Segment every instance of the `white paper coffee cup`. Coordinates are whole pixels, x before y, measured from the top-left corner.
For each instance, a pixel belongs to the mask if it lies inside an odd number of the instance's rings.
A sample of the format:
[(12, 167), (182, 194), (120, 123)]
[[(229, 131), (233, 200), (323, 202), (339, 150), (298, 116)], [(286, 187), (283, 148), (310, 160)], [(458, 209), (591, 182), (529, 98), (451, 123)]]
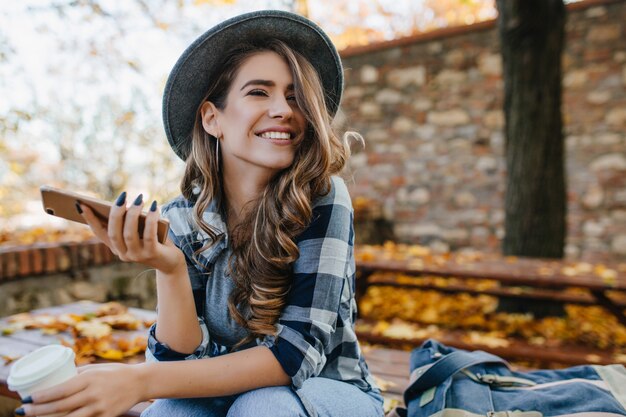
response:
[(12, 367), (7, 381), (9, 389), (18, 393), (22, 399), (37, 391), (49, 388), (62, 383), (77, 375), (77, 370), (75, 364), (75, 355), (72, 349), (61, 345), (49, 345), (38, 349), (21, 358), (14, 363)]

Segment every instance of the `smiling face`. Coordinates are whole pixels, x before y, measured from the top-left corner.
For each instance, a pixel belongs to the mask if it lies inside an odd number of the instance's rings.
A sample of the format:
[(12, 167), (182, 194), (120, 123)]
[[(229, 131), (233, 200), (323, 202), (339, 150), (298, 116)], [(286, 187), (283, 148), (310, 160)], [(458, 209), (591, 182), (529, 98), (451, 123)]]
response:
[(236, 76), (229, 88), (224, 108), (219, 109), (209, 102), (205, 102), (202, 107), (202, 119), (205, 130), (213, 136), (220, 138), (220, 153), (224, 175), (257, 175), (270, 176), (292, 164), (295, 153), (294, 139), (304, 134), (306, 123), (305, 117), (296, 102), (292, 73), (286, 61), (275, 52), (265, 51), (253, 55), (246, 59), (239, 68)]

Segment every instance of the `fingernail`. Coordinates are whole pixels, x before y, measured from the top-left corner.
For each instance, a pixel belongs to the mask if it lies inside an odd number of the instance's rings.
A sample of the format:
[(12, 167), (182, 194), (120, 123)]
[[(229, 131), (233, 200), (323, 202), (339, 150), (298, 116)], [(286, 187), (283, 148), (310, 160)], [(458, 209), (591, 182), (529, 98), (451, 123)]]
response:
[(150, 210), (151, 212), (155, 212), (157, 208), (157, 204), (156, 200), (154, 200), (151, 205)]
[(137, 206), (139, 206), (142, 202), (143, 199), (143, 195), (141, 194), (139, 194), (135, 200), (133, 204)]
[(79, 202), (75, 202), (75, 206), (78, 213), (81, 214), (83, 213), (83, 211), (81, 207), (80, 206)]
[(14, 412), (14, 414), (21, 416), (24, 416), (25, 414), (25, 410), (21, 407), (17, 409)]
[(125, 191), (121, 193), (116, 201), (116, 205), (119, 207), (120, 207), (125, 203), (126, 199), (126, 193)]
[(24, 404), (29, 404), (33, 402), (32, 397), (30, 396), (28, 396), (24, 398), (20, 401)]

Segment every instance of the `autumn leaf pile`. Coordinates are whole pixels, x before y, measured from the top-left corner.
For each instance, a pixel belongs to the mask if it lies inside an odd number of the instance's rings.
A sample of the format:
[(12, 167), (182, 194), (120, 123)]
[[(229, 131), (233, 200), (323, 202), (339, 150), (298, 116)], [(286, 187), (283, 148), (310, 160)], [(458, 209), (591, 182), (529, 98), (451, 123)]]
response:
[[(504, 338), (511, 337), (521, 337), (534, 344), (555, 346), (564, 342), (581, 343), (602, 349), (611, 348), (626, 348), (626, 328), (618, 323), (615, 317), (600, 307), (565, 305), (566, 316), (535, 319), (532, 314), (519, 314), (496, 312), (498, 302), (497, 298), (483, 295), (475, 296), (467, 294), (446, 294), (438, 292), (380, 286), (369, 287), (365, 296), (360, 303), (360, 317), (382, 321), (376, 331), (383, 334), (394, 319), (425, 325), (435, 325), (443, 328), (475, 330), (484, 332)], [(414, 331), (399, 331), (396, 326), (392, 331), (401, 335), (411, 335)], [(422, 335), (430, 335), (422, 331)]]
[[(568, 344), (582, 345), (594, 348), (612, 350), (622, 362), (626, 357), (626, 327), (620, 324), (614, 315), (599, 306), (586, 306), (565, 304), (565, 316), (536, 318), (531, 314), (506, 313), (497, 311), (499, 301), (497, 297), (486, 295), (473, 295), (466, 293), (447, 293), (429, 289), (400, 288), (382, 285), (368, 286), (366, 294), (359, 301), (360, 317), (366, 320), (358, 325), (357, 330), (399, 339), (420, 339), (439, 336), (447, 329), (461, 329), (465, 331), (464, 342), (487, 345), (493, 347), (507, 347), (511, 338), (522, 339), (533, 345), (556, 347)], [(432, 254), (427, 247), (387, 244), (383, 246), (364, 246), (357, 254), (357, 261), (390, 259), (408, 261), (414, 264), (431, 265), (442, 265), (449, 262), (466, 263), (483, 260), (490, 256), (476, 252), (456, 255), (448, 254)], [(493, 280), (445, 278), (430, 276), (414, 277), (398, 273), (375, 273), (369, 277), (370, 282), (390, 282), (427, 285), (431, 287), (444, 287), (454, 285), (463, 285), (479, 291), (498, 287), (499, 283)], [(542, 267), (568, 275), (591, 272), (608, 283), (626, 270), (626, 265), (618, 265), (611, 269), (604, 265), (595, 265), (584, 263), (555, 263)], [(584, 295), (584, 290), (575, 289), (567, 291)], [(503, 261), (515, 265), (515, 258), (509, 258)], [(613, 298), (624, 298), (624, 294), (612, 294)]]
[[(146, 321), (136, 317), (128, 311), (128, 308), (117, 302), (102, 304), (96, 311), (82, 314), (66, 313), (57, 315), (21, 313), (8, 317), (1, 330), (3, 335), (9, 335), (19, 331), (36, 329), (47, 335), (58, 335), (60, 343), (73, 349), (76, 355), (76, 364), (92, 363), (98, 358), (110, 360), (121, 360), (144, 352), (147, 345), (147, 338), (145, 329), (151, 325), (153, 321)], [(142, 330), (140, 335), (129, 333), (117, 332), (113, 330), (137, 331)], [(9, 362), (18, 358), (4, 357), (5, 362)]]

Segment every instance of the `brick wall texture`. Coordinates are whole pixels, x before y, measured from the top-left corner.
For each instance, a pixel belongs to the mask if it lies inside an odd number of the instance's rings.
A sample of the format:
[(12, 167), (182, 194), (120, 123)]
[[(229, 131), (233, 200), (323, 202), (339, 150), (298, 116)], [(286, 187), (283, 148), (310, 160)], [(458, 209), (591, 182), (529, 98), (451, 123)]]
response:
[[(350, 164), (350, 187), (352, 196), (370, 199), (392, 226), (395, 237), (400, 242), (429, 244), (442, 249), (472, 247), (486, 251), (498, 251), (504, 232), (503, 202), (506, 170), (504, 156), (502, 67), (497, 29), (493, 21), (462, 29), (446, 30), (412, 38), (342, 52), (346, 75), (346, 86), (343, 105), (337, 121), (341, 127), (362, 133), (366, 146), (355, 145)], [(569, 257), (626, 259), (626, 1), (589, 1), (569, 6), (566, 30), (566, 47), (563, 57), (563, 111), (568, 183), (568, 237), (566, 251)]]
[(96, 241), (89, 241), (80, 243), (50, 243), (16, 247), (0, 247), (0, 317), (41, 308), (84, 300), (103, 302), (116, 300), (135, 307), (154, 308), (156, 304), (156, 294), (154, 271), (140, 264), (120, 262), (105, 245)]

